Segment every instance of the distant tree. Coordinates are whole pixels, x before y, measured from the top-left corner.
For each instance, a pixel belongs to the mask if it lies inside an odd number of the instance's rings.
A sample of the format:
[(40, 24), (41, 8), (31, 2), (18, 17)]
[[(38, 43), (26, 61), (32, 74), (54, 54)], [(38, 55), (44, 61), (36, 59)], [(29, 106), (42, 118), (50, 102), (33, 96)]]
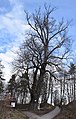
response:
[(4, 64), (3, 66), (0, 60), (0, 80), (5, 80), (3, 77), (3, 72)]
[(55, 106), (59, 104), (59, 94), (58, 90), (55, 90), (54, 93), (54, 104)]
[(4, 83), (2, 82), (6, 79), (3, 78), (3, 70), (4, 66), (2, 64), (0, 60), (0, 95), (3, 95), (4, 87)]
[[(60, 75), (60, 99), (61, 97), (60, 102), (61, 106), (64, 102), (65, 93), (69, 91), (67, 90), (66, 92), (66, 90), (65, 86), (66, 88), (65, 84), (66, 86), (66, 82), (67, 78), (66, 80), (67, 74), (66, 70), (62, 70), (60, 73), (61, 77)], [(67, 89), (68, 89), (68, 88), (67, 87)]]
[(16, 83), (15, 78), (16, 78), (15, 74), (13, 75), (12, 76), (8, 83), (7, 89), (8, 91), (11, 95), (11, 97), (15, 96), (16, 91), (15, 93), (16, 87)]
[(71, 76), (71, 80), (75, 81), (73, 82), (74, 84), (73, 92), (74, 94), (74, 99), (75, 101), (76, 93), (76, 79), (75, 75), (76, 71), (76, 67), (74, 63), (70, 63), (70, 68), (69, 72)]
[[(17, 89), (16, 92), (18, 92), (18, 95), (20, 99), (20, 101), (22, 104), (26, 103), (27, 101), (26, 101), (26, 98), (27, 98), (27, 93), (28, 93), (28, 81), (26, 77), (27, 77), (26, 71), (25, 73), (22, 73), (22, 76), (19, 76), (19, 79), (17, 79), (16, 83), (17, 83), (17, 88), (16, 89)], [(19, 81), (18, 81), (19, 80)]]
[(4, 90), (4, 85), (2, 81), (0, 81), (0, 94), (2, 94)]
[[(55, 9), (45, 5), (44, 10), (45, 11), (41, 11), (41, 8), (30, 16), (26, 11), (26, 18), (27, 22), (30, 27), (30, 31), (27, 34), (27, 38), (24, 42), (20, 48), (20, 52), (19, 50), (17, 59), (15, 59), (14, 65), (15, 69), (19, 71), (20, 72), (27, 71), (28, 68), (28, 77), (27, 75), (28, 83), (28, 87), (30, 94), (31, 99), (30, 102), (30, 106), (37, 109), (38, 103), (44, 83), (45, 72), (46, 74), (48, 71), (50, 79), (52, 78), (56, 78), (54, 74), (54, 70), (62, 64), (62, 61), (64, 64), (64, 59), (67, 60), (67, 54), (69, 53), (70, 47), (71, 44), (70, 39), (67, 35), (67, 31), (69, 24), (69, 22), (65, 23), (63, 19), (62, 18), (61, 22), (57, 23), (56, 21), (57, 20), (52, 17), (52, 13)], [(51, 69), (53, 70), (50, 70)], [(45, 91), (44, 92), (45, 94)]]

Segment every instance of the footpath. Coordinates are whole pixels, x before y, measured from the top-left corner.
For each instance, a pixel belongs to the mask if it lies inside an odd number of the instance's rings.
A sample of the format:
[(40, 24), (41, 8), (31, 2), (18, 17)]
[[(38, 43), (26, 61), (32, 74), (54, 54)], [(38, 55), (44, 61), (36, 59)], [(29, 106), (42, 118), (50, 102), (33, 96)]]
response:
[(57, 106), (54, 110), (48, 113), (43, 115), (44, 116), (39, 116), (31, 112), (26, 111), (22, 112), (27, 116), (30, 118), (28, 119), (52, 119), (57, 115), (59, 114), (61, 109)]

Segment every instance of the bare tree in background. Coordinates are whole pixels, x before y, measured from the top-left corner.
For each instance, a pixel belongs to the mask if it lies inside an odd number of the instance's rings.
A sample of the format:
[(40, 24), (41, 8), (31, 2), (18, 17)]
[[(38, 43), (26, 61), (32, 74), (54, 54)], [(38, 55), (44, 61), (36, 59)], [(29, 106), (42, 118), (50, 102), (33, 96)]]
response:
[(76, 79), (75, 79), (76, 67), (74, 63), (72, 63), (70, 64), (70, 68), (69, 72), (71, 76), (71, 80), (73, 80), (73, 93), (74, 99), (75, 101), (76, 93)]

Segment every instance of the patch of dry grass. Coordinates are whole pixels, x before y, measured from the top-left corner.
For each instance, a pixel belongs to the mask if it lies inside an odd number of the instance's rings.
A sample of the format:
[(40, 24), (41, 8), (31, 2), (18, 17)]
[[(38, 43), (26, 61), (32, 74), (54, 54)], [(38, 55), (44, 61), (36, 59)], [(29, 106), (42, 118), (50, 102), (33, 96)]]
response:
[(76, 101), (74, 101), (72, 102), (67, 105), (63, 107), (61, 113), (56, 117), (53, 119), (76, 119)]
[(29, 119), (19, 111), (16, 110), (11, 108), (5, 107), (0, 107), (1, 108), (0, 111), (0, 119)]

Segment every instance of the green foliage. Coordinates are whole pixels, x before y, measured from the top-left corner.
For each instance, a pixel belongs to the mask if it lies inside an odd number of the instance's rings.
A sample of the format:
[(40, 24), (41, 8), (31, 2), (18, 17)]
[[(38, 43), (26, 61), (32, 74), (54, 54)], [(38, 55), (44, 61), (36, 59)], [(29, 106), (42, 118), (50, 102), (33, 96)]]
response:
[(0, 81), (0, 95), (4, 90), (4, 85), (2, 81)]
[(2, 78), (3, 74), (3, 71), (2, 71), (4, 67), (1, 63), (1, 60), (0, 63), (0, 94), (2, 94), (4, 90), (4, 86), (3, 81), (4, 80), (6, 79)]
[(11, 79), (9, 80), (7, 89), (10, 94), (11, 92), (11, 96), (14, 96), (16, 87), (15, 75), (12, 75)]

